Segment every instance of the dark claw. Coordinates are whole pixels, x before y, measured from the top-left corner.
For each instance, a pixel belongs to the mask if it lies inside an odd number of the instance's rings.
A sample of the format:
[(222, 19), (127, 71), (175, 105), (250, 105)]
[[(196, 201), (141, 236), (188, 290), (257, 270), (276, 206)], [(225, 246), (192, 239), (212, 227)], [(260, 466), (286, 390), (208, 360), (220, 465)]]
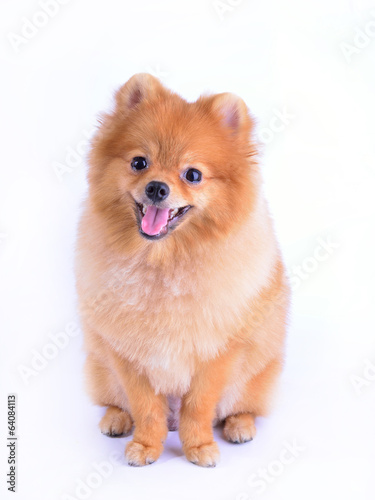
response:
[(120, 434), (108, 432), (109, 433), (105, 432), (102, 432), (102, 434), (108, 437), (116, 438), (117, 437), (125, 436), (125, 434), (121, 433)]

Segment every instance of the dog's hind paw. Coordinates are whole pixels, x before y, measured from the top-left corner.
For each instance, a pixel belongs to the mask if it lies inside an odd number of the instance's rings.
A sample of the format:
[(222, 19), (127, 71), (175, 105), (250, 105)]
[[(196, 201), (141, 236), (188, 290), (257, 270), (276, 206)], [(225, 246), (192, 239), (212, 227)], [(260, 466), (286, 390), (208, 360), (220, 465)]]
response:
[(100, 429), (102, 433), (108, 436), (113, 437), (122, 436), (127, 434), (131, 431), (133, 424), (130, 414), (126, 411), (124, 411), (117, 407), (111, 406), (107, 408), (107, 409), (105, 414), (101, 420), (99, 424)]

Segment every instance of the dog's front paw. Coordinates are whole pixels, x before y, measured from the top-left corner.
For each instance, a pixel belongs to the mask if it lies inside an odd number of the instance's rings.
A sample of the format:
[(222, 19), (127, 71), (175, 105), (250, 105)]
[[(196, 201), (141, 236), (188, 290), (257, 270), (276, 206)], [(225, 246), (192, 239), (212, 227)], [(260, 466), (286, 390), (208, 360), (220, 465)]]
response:
[(146, 465), (151, 464), (156, 461), (159, 457), (162, 451), (162, 446), (158, 447), (150, 447), (134, 441), (130, 441), (126, 447), (125, 455), (129, 465), (134, 466), (142, 466)]
[(203, 444), (199, 446), (187, 448), (183, 448), (187, 459), (191, 462), (197, 465), (205, 467), (215, 467), (219, 460), (220, 456), (219, 449), (217, 443), (213, 441), (213, 442), (207, 444)]

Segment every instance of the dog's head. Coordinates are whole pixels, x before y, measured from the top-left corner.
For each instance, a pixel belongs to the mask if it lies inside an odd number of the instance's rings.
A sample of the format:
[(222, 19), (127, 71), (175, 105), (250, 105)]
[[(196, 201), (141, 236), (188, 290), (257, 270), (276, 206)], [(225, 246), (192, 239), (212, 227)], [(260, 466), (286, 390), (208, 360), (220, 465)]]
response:
[(106, 217), (116, 240), (142, 239), (151, 242), (168, 238), (181, 238), (192, 244), (197, 239), (226, 236), (248, 216), (255, 194), (255, 188), (251, 170), (255, 168), (255, 149), (250, 137), (252, 122), (245, 104), (239, 97), (227, 93), (200, 97), (196, 102), (190, 103), (168, 90), (153, 75), (139, 74), (132, 77), (116, 94), (116, 105), (113, 113), (103, 116), (99, 131), (94, 139), (90, 156), (90, 171), (89, 175), (91, 199), (95, 210)]

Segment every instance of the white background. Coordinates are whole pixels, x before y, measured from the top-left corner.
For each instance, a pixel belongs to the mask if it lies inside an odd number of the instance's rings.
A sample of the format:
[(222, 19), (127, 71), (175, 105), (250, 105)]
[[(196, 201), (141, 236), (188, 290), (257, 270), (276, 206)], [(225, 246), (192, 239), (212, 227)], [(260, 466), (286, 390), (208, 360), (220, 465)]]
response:
[[(220, 7), (212, 0), (139, 0), (131, 2), (72, 0), (61, 6), (52, 18), (43, 18), (38, 0), (2, 0), (0, 7), (1, 107), (0, 257), (1, 261), (1, 393), (0, 398), (1, 498), (49, 500), (69, 498), (118, 499), (248, 500), (253, 499), (373, 499), (375, 448), (374, 415), (375, 378), (374, 301), (375, 75), (375, 2), (342, 0), (223, 0)], [(195, 100), (201, 92), (233, 91), (244, 98), (258, 123), (258, 134), (264, 144), (261, 156), (266, 190), (294, 290), (286, 363), (278, 400), (271, 416), (258, 422), (258, 434), (252, 443), (234, 446), (223, 441), (221, 428), (216, 431), (222, 462), (214, 469), (200, 468), (189, 463), (182, 454), (177, 433), (170, 433), (161, 459), (145, 468), (129, 468), (122, 457), (127, 438), (111, 439), (100, 435), (97, 425), (104, 410), (92, 406), (82, 387), (83, 356), (81, 335), (70, 338), (65, 348), (50, 350), (51, 338), (71, 323), (78, 325), (73, 269), (75, 233), (81, 203), (86, 194), (84, 145), (99, 112), (110, 108), (114, 90), (136, 72), (149, 71), (187, 99)], [(18, 394), (18, 485), (16, 497), (6, 491), (6, 394)], [(56, 355), (28, 377), (22, 376), (43, 350)], [(113, 450), (120, 456), (104, 479), (95, 472), (95, 463), (109, 462)], [(40, 25), (19, 45), (9, 39), (10, 33), (21, 36), (28, 20)], [(71, 170), (58, 179), (54, 168), (58, 162)], [(296, 444), (295, 457), (284, 450)], [(320, 249), (322, 241), (331, 245), (329, 252)], [(284, 112), (284, 123), (274, 117)], [(259, 483), (263, 468), (268, 476)], [(92, 486), (78, 490), (84, 481)]]

